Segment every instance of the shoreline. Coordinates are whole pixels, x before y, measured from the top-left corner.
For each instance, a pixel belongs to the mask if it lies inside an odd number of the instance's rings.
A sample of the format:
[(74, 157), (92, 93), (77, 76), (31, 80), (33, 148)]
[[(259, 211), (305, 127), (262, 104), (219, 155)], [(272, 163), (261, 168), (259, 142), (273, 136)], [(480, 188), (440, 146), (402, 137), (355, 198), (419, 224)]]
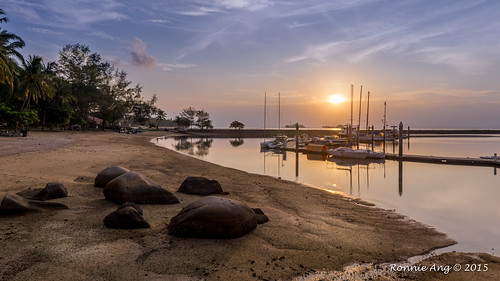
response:
[[(68, 210), (27, 214), (18, 216), (1, 216), (0, 237), (0, 279), (24, 280), (36, 277), (40, 279), (65, 279), (82, 280), (91, 279), (156, 280), (160, 279), (177, 280), (248, 280), (277, 279), (286, 280), (309, 273), (340, 270), (347, 265), (361, 263), (403, 262), (408, 258), (454, 243), (450, 239), (428, 227), (388, 210), (360, 205), (344, 197), (295, 183), (240, 171), (206, 162), (157, 146), (149, 141), (153, 138), (163, 136), (168, 132), (159, 131), (130, 135), (106, 132), (63, 133), (72, 141), (61, 146), (25, 153), (3, 155), (0, 170), (4, 176), (0, 192), (41, 188), (49, 181), (58, 180), (67, 187), (70, 197), (55, 200), (68, 206)], [(263, 209), (271, 221), (240, 238), (227, 240), (186, 239), (167, 236), (165, 229), (170, 219), (182, 208), (200, 197), (175, 192), (185, 177), (195, 175), (219, 180), (229, 197)], [(143, 205), (145, 217), (153, 227), (143, 230), (111, 230), (104, 227), (102, 219), (118, 206), (103, 199), (102, 190), (93, 187), (93, 179), (100, 170), (110, 165), (120, 165), (139, 172), (159, 183), (178, 197), (182, 203), (174, 205)], [(500, 262), (494, 257), (487, 257), (491, 269), (487, 273), (498, 274)], [(29, 138), (41, 140), (44, 134), (34, 132)], [(444, 259), (450, 263), (458, 257)], [(484, 273), (481, 277), (495, 277)]]
[[(289, 137), (295, 137), (296, 133), (296, 129), (292, 128), (272, 129), (243, 129), (239, 130), (233, 129), (225, 129), (218, 128), (206, 130), (191, 129), (183, 133), (179, 133), (180, 135), (210, 137), (223, 137), (246, 138), (271, 138), (275, 136), (280, 132), (284, 133)], [(494, 135), (500, 135), (500, 129), (410, 129), (409, 131), (410, 137), (486, 137)], [(307, 133), (310, 137), (319, 136), (331, 135), (339, 130), (324, 128), (299, 128), (299, 134)], [(165, 132), (173, 133), (173, 131), (167, 131)], [(365, 132), (365, 130), (361, 130), (360, 132)], [(408, 133), (407, 129), (403, 130)]]

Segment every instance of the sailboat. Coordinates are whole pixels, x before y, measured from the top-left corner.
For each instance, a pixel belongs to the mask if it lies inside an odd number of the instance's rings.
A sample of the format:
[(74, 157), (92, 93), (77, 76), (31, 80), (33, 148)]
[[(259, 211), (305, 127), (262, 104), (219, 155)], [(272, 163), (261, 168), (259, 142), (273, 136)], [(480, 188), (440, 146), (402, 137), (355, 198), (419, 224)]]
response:
[[(362, 85), (361, 87), (360, 94), (360, 98), (359, 117), (357, 130), (356, 135), (357, 144), (357, 148), (355, 149), (351, 147), (339, 147), (335, 149), (331, 149), (327, 150), (328, 154), (334, 157), (342, 158), (363, 159), (369, 158), (382, 159), (386, 157), (385, 153), (380, 153), (364, 149), (359, 149), (360, 134), (359, 133), (360, 129), (361, 117), (361, 107), (362, 89)], [(351, 125), (352, 123), (352, 97), (353, 87), (351, 84)], [(352, 135), (352, 131), (350, 134)], [(351, 127), (352, 129), (352, 124)]]
[[(264, 138), (264, 140), (261, 144), (261, 150), (272, 149), (277, 149), (281, 148), (286, 145), (287, 140), (287, 136), (281, 133), (280, 118), (281, 113), (280, 110), (280, 93), (279, 96), (279, 105), (278, 103), (279, 111), (279, 132), (277, 136), (272, 140), (266, 141)], [(266, 127), (267, 107), (267, 94), (265, 94), (264, 111), (264, 131), (266, 131)]]

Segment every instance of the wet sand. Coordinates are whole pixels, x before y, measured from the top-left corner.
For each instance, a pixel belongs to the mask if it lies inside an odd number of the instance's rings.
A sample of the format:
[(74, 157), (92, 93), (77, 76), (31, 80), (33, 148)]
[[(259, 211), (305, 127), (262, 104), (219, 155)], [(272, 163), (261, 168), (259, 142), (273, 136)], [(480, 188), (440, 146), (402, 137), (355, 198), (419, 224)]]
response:
[[(446, 277), (452, 280), (500, 280), (500, 263), (498, 258), (487, 255), (473, 255), (459, 254), (434, 257), (439, 262), (453, 265), (459, 262), (489, 263), (489, 270), (485, 272), (451, 272), (445, 275), (441, 272), (422, 272), (418, 274), (390, 271), (390, 264), (402, 264), (407, 258), (455, 243), (444, 235), (391, 211), (379, 209), (360, 201), (271, 177), (252, 174), (198, 160), (155, 145), (149, 141), (154, 137), (172, 133), (164, 132), (147, 132), (135, 135), (120, 134), (112, 132), (33, 132), (26, 138), (0, 138), (0, 175), (0, 197), (7, 191), (17, 192), (44, 187), (49, 181), (59, 181), (68, 188), (69, 197), (53, 201), (68, 205), (68, 210), (50, 210), (13, 216), (0, 216), (0, 280), (289, 280), (303, 277), (307, 280), (328, 280), (328, 275), (356, 263), (357, 273), (342, 272), (348, 277), (362, 277), (361, 271), (370, 266), (380, 273), (374, 280), (396, 279), (404, 276), (416, 280), (441, 280)], [(183, 207), (201, 197), (174, 192), (187, 176), (202, 176), (219, 181), (225, 191), (230, 193), (224, 197), (238, 200), (265, 212), (270, 220), (245, 236), (234, 239), (189, 239), (169, 236), (165, 230), (169, 222)], [(143, 205), (145, 219), (150, 223), (151, 228), (138, 230), (117, 230), (104, 228), (103, 218), (116, 209), (117, 205), (104, 199), (101, 189), (93, 187), (93, 181), (99, 171), (111, 165), (119, 165), (141, 173), (157, 182), (177, 196), (182, 203), (173, 205)]]

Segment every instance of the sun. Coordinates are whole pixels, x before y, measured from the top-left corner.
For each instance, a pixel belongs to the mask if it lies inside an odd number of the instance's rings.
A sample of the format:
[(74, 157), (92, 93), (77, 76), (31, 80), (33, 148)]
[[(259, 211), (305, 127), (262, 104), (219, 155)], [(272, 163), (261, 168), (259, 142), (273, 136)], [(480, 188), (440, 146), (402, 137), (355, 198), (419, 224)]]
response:
[(328, 98), (328, 102), (329, 102), (333, 104), (338, 104), (344, 102), (344, 100), (345, 100), (343, 96), (339, 94), (333, 94), (335, 95), (330, 95)]

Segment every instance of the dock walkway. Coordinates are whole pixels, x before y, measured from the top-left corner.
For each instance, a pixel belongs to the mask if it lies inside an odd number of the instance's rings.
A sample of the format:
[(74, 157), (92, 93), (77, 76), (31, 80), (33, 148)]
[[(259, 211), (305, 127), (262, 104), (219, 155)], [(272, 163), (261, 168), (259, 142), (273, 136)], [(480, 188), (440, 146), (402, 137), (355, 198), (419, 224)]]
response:
[(398, 154), (386, 154), (386, 159), (389, 160), (401, 161), (418, 162), (427, 163), (444, 164), (459, 165), (482, 166), (487, 166), (500, 167), (500, 159), (496, 160), (490, 159), (472, 158), (466, 157), (437, 156), (410, 155), (404, 155), (400, 158)]
[[(400, 158), (398, 154), (387, 153), (385, 159), (388, 160), (400, 161), (415, 162), (427, 163), (442, 164), (459, 165), (472, 166), (481, 166), (500, 167), (500, 158), (496, 160), (491, 159), (487, 159), (464, 157), (440, 156), (411, 155), (404, 155)], [(280, 148), (286, 151), (303, 153), (322, 154), (321, 152), (307, 151), (303, 149), (296, 150), (295, 148)]]

